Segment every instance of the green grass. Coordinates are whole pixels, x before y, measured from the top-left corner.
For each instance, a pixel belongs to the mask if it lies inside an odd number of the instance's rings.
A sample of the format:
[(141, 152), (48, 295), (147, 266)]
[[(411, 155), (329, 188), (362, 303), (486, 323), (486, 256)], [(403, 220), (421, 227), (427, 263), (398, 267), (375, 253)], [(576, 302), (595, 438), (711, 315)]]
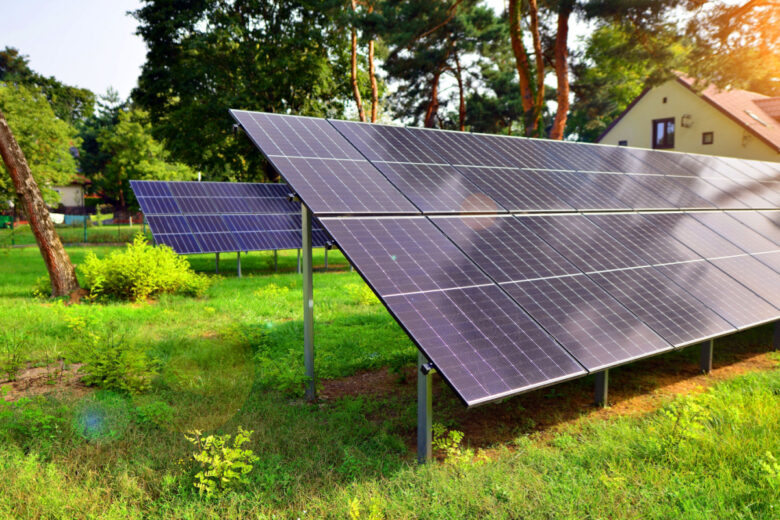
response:
[[(122, 331), (132, 341), (145, 346), (161, 367), (150, 394), (132, 397), (100, 390), (83, 395), (56, 394), (0, 407), (0, 518), (350, 518), (350, 511), (365, 518), (429, 518), (777, 518), (780, 507), (780, 468), (774, 469), (771, 456), (780, 457), (780, 370), (738, 376), (703, 393), (666, 403), (660, 411), (605, 419), (567, 404), (592, 390), (588, 378), (466, 412), (448, 389), (436, 381), (435, 421), (466, 432), (465, 445), (489, 450), (482, 456), (464, 456), (419, 467), (414, 462), (415, 403), (414, 380), (398, 385), (398, 391), (379, 396), (344, 397), (307, 406), (296, 395), (301, 386), (302, 308), (295, 250), (279, 255), (279, 273), (273, 273), (271, 253), (252, 253), (242, 258), (245, 278), (235, 278), (235, 256), (223, 256), (220, 276), (202, 299), (168, 296), (156, 302), (68, 306), (31, 298), (33, 284), (45, 272), (37, 248), (0, 250), (0, 330), (22, 336), (25, 360), (38, 365), (65, 355), (77, 361), (80, 341), (65, 324), (66, 317), (84, 317), (101, 330)], [(315, 258), (315, 336), (317, 371), (321, 377), (342, 377), (362, 370), (413, 363), (416, 350), (381, 305), (369, 298), (358, 275), (348, 271), (342, 256), (331, 251), (332, 272), (322, 272), (322, 251)], [(245, 488), (215, 500), (200, 498), (192, 485), (194, 469), (188, 461), (193, 450), (182, 433), (195, 428), (210, 432), (235, 433), (239, 425), (255, 432), (250, 446), (260, 458)], [(695, 365), (697, 352), (680, 352), (613, 371), (612, 385), (639, 395), (653, 391), (649, 369), (669, 376)], [(766, 350), (772, 330), (765, 327), (723, 341), (717, 351), (718, 362)], [(139, 418), (139, 410), (154, 402), (168, 403), (174, 416), (157, 426)], [(193, 256), (190, 262), (199, 271), (213, 272), (213, 256)], [(83, 259), (87, 249), (72, 248), (68, 251), (76, 264)], [(469, 432), (486, 420), (483, 436), (471, 438)], [(530, 416), (553, 425), (539, 433)], [(95, 247), (97, 255), (106, 255), (111, 248)]]
[[(98, 244), (131, 242), (135, 234), (143, 231), (143, 225), (136, 225), (131, 226), (127, 225), (87, 226), (87, 240), (84, 240), (84, 227), (79, 225), (64, 227), (66, 226), (57, 227), (57, 231), (63, 243), (68, 244), (92, 243)], [(21, 225), (12, 230), (8, 229), (0, 229), (0, 247), (6, 247), (12, 245), (32, 245), (37, 243), (29, 225)], [(152, 236), (147, 225), (146, 229), (146, 236), (151, 241)]]

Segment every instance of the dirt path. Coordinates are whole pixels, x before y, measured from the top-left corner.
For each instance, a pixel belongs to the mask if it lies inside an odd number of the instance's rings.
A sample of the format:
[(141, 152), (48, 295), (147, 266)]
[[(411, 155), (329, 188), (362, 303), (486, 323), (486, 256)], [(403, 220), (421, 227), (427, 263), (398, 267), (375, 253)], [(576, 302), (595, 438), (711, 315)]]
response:
[[(779, 369), (780, 365), (776, 356), (765, 348), (753, 347), (734, 352), (723, 352), (719, 361), (717, 349), (713, 371), (708, 375), (701, 374), (697, 362), (691, 360), (692, 356), (677, 352), (639, 362), (610, 371), (609, 408), (598, 408), (593, 405), (593, 377), (588, 377), (521, 395), (500, 403), (486, 405), (469, 410), (462, 406), (453, 393), (438, 376), (434, 376), (434, 421), (455, 424), (454, 428), (464, 432), (466, 442), (473, 447), (488, 447), (498, 443), (506, 443), (523, 433), (551, 434), (565, 425), (584, 417), (602, 419), (618, 416), (643, 414), (654, 410), (673, 397), (702, 391), (717, 382), (750, 372)], [(346, 396), (402, 396), (411, 400), (416, 399), (416, 378), (415, 367), (405, 367), (403, 377), (386, 369), (372, 372), (363, 372), (347, 378), (322, 381), (320, 396), (324, 401)], [(414, 446), (414, 439), (410, 437), (410, 446)]]
[(18, 372), (14, 381), (0, 379), (0, 394), (5, 401), (14, 401), (22, 397), (28, 397), (50, 393), (68, 393), (72, 395), (82, 395), (87, 393), (88, 389), (81, 381), (84, 375), (79, 372), (82, 364), (71, 364), (63, 369), (62, 363), (58, 362), (47, 367), (29, 367)]

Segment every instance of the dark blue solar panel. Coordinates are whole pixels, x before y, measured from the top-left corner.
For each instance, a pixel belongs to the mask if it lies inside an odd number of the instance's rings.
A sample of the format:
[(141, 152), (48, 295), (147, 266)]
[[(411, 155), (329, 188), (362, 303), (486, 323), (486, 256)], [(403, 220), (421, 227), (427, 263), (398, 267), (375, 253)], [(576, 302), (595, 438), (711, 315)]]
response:
[(137, 197), (172, 197), (173, 195), (165, 182), (131, 180), (130, 182), (131, 188)]
[(560, 277), (502, 285), (510, 295), (569, 352), (587, 369), (592, 372), (669, 350), (674, 348), (585, 275)]
[(780, 212), (750, 212), (730, 212), (731, 216), (761, 235), (770, 240), (780, 247)]
[(674, 178), (655, 175), (632, 175), (631, 179), (641, 184), (659, 197), (669, 201), (671, 208), (678, 209), (713, 209), (714, 205), (685, 187), (681, 182), (676, 182)]
[(408, 131), (412, 134), (414, 139), (422, 143), (430, 150), (450, 164), (457, 166), (463, 165), (480, 166), (509, 167), (515, 166), (514, 161), (500, 150), (495, 149), (489, 144), (502, 138), (481, 134), (470, 134), (462, 132), (428, 130), (430, 129), (409, 128)]
[(419, 208), (424, 212), (457, 213), (472, 213), (476, 212), (487, 213), (505, 212), (506, 210), (453, 167), (448, 165), (410, 164), (377, 162), (376, 167), (403, 193)]
[(331, 124), (370, 161), (380, 161), (422, 163), (429, 164), (441, 164), (445, 163), (444, 159), (429, 149), (411, 132), (404, 127), (364, 123), (360, 123), (337, 120), (330, 120)]
[(728, 212), (704, 212), (700, 213), (691, 213), (691, 216), (700, 222), (736, 245), (747, 253), (757, 253), (771, 251), (778, 249), (777, 245), (773, 242), (759, 234), (733, 217)]
[(145, 215), (172, 215), (182, 213), (173, 197), (137, 197), (140, 206)]
[(780, 257), (779, 253), (770, 253), (755, 257), (747, 255), (710, 260), (712, 264), (727, 274), (765, 300), (780, 310), (780, 275), (758, 259), (765, 259), (773, 255)]
[(673, 209), (672, 203), (653, 192), (634, 180), (630, 175), (604, 173), (582, 173), (594, 186), (618, 200), (622, 202), (624, 207), (626, 207), (637, 210), (650, 209)]
[(158, 244), (170, 246), (177, 254), (195, 254), (203, 252), (193, 235), (189, 234), (157, 234), (159, 235), (154, 235), (155, 241)]
[(712, 258), (744, 254), (742, 250), (701, 223), (686, 213), (655, 213), (653, 214), (642, 214), (642, 218), (649, 222), (651, 227), (669, 234), (683, 244), (705, 258)]
[(169, 234), (173, 233), (178, 234), (191, 233), (190, 229), (184, 217), (182, 216), (148, 216), (147, 221), (151, 230), (154, 235), (161, 234)]
[(517, 218), (493, 216), (473, 217), (441, 217), (431, 219), (470, 258), (493, 279), (500, 283), (575, 274), (579, 274), (581, 271), (525, 226)]
[(605, 186), (598, 186), (589, 180), (589, 175), (584, 173), (563, 171), (549, 172), (542, 171), (534, 172), (529, 170), (528, 174), (536, 175), (544, 182), (548, 182), (549, 190), (554, 192), (579, 211), (610, 209), (630, 209), (630, 206), (622, 202), (603, 189)]
[(658, 267), (659, 271), (668, 277), (725, 319), (738, 329), (743, 329), (753, 327), (759, 324), (777, 319), (778, 311), (775, 307), (752, 292), (707, 261), (699, 261)]
[(516, 168), (500, 168), (459, 166), (458, 170), (485, 193), (491, 197), (505, 208), (511, 211), (550, 211), (571, 211), (575, 209), (563, 199), (554, 186), (549, 183), (542, 173), (521, 170)]
[(742, 209), (747, 208), (746, 204), (740, 201), (730, 194), (722, 190), (715, 186), (716, 180), (709, 182), (709, 179), (681, 176), (667, 177), (679, 183), (696, 195), (707, 201), (713, 206), (722, 209), (733, 209), (731, 208)]

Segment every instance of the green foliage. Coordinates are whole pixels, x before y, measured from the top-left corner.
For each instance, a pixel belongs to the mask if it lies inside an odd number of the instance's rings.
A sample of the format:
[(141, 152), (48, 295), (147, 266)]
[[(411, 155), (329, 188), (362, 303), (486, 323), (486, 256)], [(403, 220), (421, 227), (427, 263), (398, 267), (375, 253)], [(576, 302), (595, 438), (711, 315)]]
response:
[(39, 396), (34, 398), (22, 398), (13, 402), (8, 402), (4, 399), (3, 392), (0, 392), (0, 439), (4, 443), (14, 443), (25, 449), (43, 444), (47, 445), (54, 441), (63, 431), (66, 422), (56, 408), (52, 408), (44, 398)]
[(27, 58), (19, 53), (16, 48), (6, 47), (0, 54), (0, 83), (23, 85), (41, 91), (50, 104), (56, 117), (70, 124), (78, 124), (91, 114), (94, 108), (95, 97), (93, 93), (86, 89), (66, 85), (52, 77), (45, 77), (30, 69)]
[(380, 302), (372, 290), (365, 284), (346, 284), (345, 289), (348, 295), (361, 305), (373, 305)]
[(97, 142), (102, 153), (106, 154), (109, 158), (101, 173), (93, 179), (93, 189), (98, 189), (104, 197), (122, 207), (126, 207), (134, 198), (128, 180), (179, 180), (184, 181), (196, 179), (197, 174), (184, 164), (170, 161), (169, 155), (161, 143), (157, 142), (152, 136), (147, 114), (137, 109), (128, 111), (120, 110), (118, 114), (118, 121), (116, 125), (102, 128), (97, 135)]
[(18, 334), (16, 329), (0, 331), (0, 373), (5, 373), (9, 381), (14, 381), (19, 371), (23, 365), (23, 350), (24, 344), (22, 339)]
[[(0, 110), (4, 115), (20, 147), (24, 153), (33, 175), (47, 203), (56, 204), (59, 200), (59, 195), (51, 189), (52, 186), (68, 184), (77, 172), (76, 161), (71, 153), (70, 149), (81, 145), (76, 130), (69, 124), (57, 118), (45, 96), (38, 89), (21, 85), (13, 85), (0, 81)], [(4, 202), (15, 197), (15, 192), (4, 164), (0, 160), (0, 201)]]
[(135, 421), (138, 425), (150, 428), (164, 429), (170, 427), (172, 423), (174, 415), (174, 410), (169, 404), (163, 401), (155, 400), (149, 400), (136, 404), (134, 409)]
[(251, 449), (242, 449), (243, 445), (250, 441), (253, 431), (245, 431), (240, 425), (234, 439), (230, 434), (202, 436), (202, 431), (194, 430), (184, 437), (192, 443), (196, 450), (192, 457), (201, 470), (195, 475), (194, 487), (198, 490), (200, 495), (204, 495), (208, 498), (220, 495), (224, 492), (249, 482), (247, 475), (253, 470), (253, 464), (259, 460)]
[(709, 431), (709, 423), (712, 419), (712, 412), (708, 406), (707, 396), (697, 396), (693, 397), (683, 397), (670, 403), (658, 412), (655, 422), (656, 434), (648, 438), (657, 443), (661, 453), (668, 457), (674, 457), (680, 449), (692, 449), (691, 444), (702, 439)]
[(88, 385), (135, 394), (146, 392), (151, 388), (152, 381), (158, 372), (157, 365), (140, 345), (127, 341), (126, 337), (117, 333), (110, 324), (107, 334), (98, 330), (94, 323), (89, 323), (85, 318), (69, 317), (66, 320), (70, 329), (80, 339), (80, 344), (73, 356), (84, 363), (80, 371), (86, 374), (82, 381)]
[(368, 509), (365, 513), (360, 499), (356, 498), (352, 498), (349, 502), (349, 520), (382, 520), (386, 518), (383, 512), (383, 502), (378, 499), (372, 499), (369, 504)]
[(193, 296), (202, 296), (210, 285), (210, 280), (204, 275), (196, 274), (185, 259), (166, 246), (152, 247), (143, 235), (138, 234), (132, 244), (128, 245), (124, 251), (114, 252), (104, 259), (100, 259), (94, 253), (89, 253), (83, 264), (79, 265), (83, 285), (94, 299), (112, 298), (139, 301), (165, 293), (178, 293)]
[(246, 137), (233, 135), (228, 109), (248, 109), (331, 117), (344, 114), (344, 102), (349, 98), (347, 32), (333, 22), (345, 6), (341, 0), (295, 0), (226, 2), (213, 0), (185, 3), (172, 3), (166, 0), (149, 0), (134, 14), (139, 23), (138, 31), (149, 49), (139, 80), (139, 87), (133, 94), (135, 101), (150, 113), (156, 136), (165, 141), (175, 158), (203, 171), (209, 180), (251, 180), (276, 177)]

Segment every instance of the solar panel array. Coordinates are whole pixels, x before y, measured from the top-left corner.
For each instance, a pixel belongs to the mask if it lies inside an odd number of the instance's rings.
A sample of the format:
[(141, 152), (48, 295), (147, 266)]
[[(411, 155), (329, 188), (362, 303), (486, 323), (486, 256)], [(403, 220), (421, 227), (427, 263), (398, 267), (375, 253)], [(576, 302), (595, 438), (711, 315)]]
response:
[[(132, 180), (131, 186), (157, 243), (168, 245), (180, 254), (273, 250), (300, 248), (302, 244), (300, 203), (291, 201), (289, 197), (290, 189), (286, 184), (251, 183), (138, 181)], [(313, 247), (324, 247), (328, 241), (327, 234), (316, 220), (312, 232)]]
[(778, 206), (780, 164), (605, 146), (366, 124), (239, 111), (231, 114), (311, 210), (407, 333), (464, 402), (470, 407), (780, 319), (780, 213)]

